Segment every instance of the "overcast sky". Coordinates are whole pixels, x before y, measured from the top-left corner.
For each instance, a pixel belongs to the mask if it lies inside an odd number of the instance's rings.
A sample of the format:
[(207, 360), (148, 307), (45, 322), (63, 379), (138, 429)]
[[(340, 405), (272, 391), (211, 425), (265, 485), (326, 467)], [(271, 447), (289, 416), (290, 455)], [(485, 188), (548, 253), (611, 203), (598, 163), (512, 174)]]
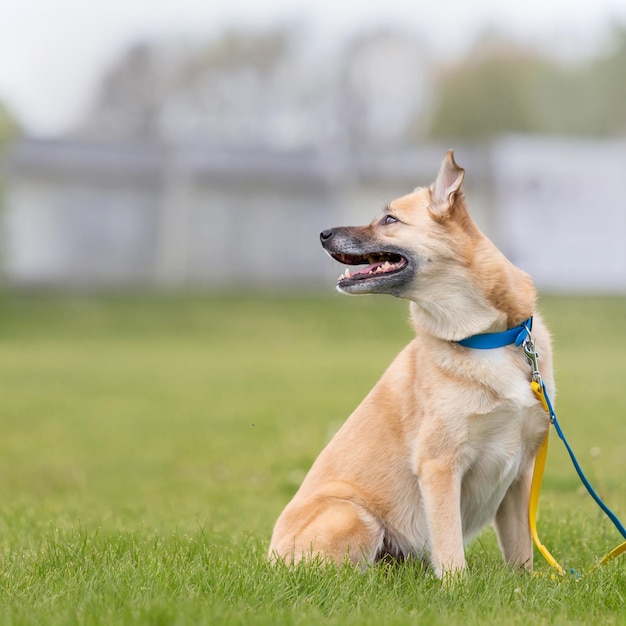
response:
[(480, 30), (492, 25), (525, 41), (551, 48), (561, 55), (586, 53), (605, 35), (611, 18), (626, 25), (626, 0), (403, 0), (157, 0), (0, 0), (0, 98), (33, 133), (47, 135), (61, 132), (84, 112), (104, 67), (129, 43), (138, 39), (172, 35), (186, 35), (197, 38), (214, 34), (224, 27), (264, 27), (287, 22), (308, 23), (318, 43), (332, 45), (342, 37), (363, 28), (386, 24), (397, 24), (419, 33), (435, 53), (453, 55), (462, 53)]

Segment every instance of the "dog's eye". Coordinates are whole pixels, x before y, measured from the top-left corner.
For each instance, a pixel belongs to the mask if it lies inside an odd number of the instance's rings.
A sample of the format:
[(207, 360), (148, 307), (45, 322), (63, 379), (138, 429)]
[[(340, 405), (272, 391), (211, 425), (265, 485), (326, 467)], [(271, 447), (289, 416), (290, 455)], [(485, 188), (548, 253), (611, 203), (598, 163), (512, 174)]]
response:
[(382, 225), (387, 225), (398, 222), (399, 220), (393, 216), (389, 214), (386, 214), (382, 219), (380, 223)]

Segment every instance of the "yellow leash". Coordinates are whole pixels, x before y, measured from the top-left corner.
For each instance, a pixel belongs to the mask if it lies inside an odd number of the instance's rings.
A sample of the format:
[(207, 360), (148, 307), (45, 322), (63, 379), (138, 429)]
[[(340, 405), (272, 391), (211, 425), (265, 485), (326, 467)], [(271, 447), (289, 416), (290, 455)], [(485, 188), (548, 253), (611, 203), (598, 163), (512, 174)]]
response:
[[(549, 436), (547, 435), (536, 457), (531, 485), (529, 504), (529, 522), (533, 540), (538, 550), (553, 569), (561, 576), (565, 575), (565, 571), (539, 539), (536, 523), (541, 485), (546, 462)], [(539, 377), (538, 381), (534, 375), (530, 387), (550, 418), (551, 423), (555, 424), (555, 416), (545, 391), (545, 387)], [(626, 551), (626, 541), (624, 541), (600, 560), (590, 571), (595, 571), (599, 566), (604, 565)], [(564, 441), (568, 450), (572, 454), (559, 429), (559, 433)], [(617, 519), (618, 530), (623, 528)], [(536, 372), (536, 351), (534, 369)], [(579, 471), (576, 461), (574, 467)], [(590, 493), (596, 499), (595, 493)], [(534, 345), (530, 347), (534, 351)]]
[[(547, 458), (549, 435), (548, 431), (535, 460), (529, 503), (529, 521), (532, 537), (536, 547), (552, 568), (556, 570), (559, 575), (564, 575), (565, 571), (551, 554), (539, 538), (536, 524), (541, 486)], [(540, 385), (534, 379), (531, 383), (531, 389), (540, 401), (549, 415), (549, 409)]]

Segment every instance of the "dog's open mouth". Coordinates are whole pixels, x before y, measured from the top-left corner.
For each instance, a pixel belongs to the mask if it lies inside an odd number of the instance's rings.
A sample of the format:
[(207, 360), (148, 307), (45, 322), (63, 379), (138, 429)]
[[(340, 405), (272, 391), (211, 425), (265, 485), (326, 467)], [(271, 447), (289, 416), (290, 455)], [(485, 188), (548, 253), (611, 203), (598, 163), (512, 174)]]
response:
[(378, 252), (360, 255), (337, 253), (330, 253), (335, 260), (347, 265), (366, 265), (365, 267), (353, 272), (347, 268), (343, 274), (338, 278), (338, 285), (350, 281), (363, 281), (381, 277), (399, 272), (407, 266), (408, 262), (406, 258), (397, 253), (385, 252)]

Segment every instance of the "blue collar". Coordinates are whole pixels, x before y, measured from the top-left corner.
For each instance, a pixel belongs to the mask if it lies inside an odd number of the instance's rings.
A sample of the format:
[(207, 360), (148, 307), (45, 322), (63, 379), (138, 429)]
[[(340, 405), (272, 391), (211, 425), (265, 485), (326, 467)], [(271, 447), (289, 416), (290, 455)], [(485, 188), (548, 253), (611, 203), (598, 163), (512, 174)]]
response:
[(529, 335), (532, 328), (532, 315), (520, 325), (502, 332), (478, 334), (455, 342), (463, 346), (476, 349), (490, 349), (503, 347), (514, 343), (516, 346), (520, 346)]

